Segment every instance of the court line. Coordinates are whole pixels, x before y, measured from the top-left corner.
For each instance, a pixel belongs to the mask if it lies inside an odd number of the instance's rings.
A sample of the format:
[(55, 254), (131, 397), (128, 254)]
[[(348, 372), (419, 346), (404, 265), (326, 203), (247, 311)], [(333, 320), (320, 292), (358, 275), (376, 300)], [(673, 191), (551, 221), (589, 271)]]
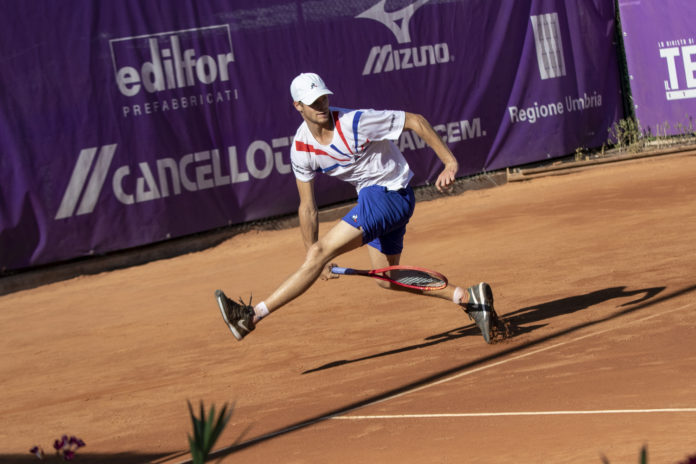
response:
[[(362, 405), (358, 408), (343, 412), (348, 413), (356, 409), (360, 409), (405, 396), (409, 394), (424, 390), (431, 387), (449, 382), (456, 379), (476, 373), (514, 361), (556, 348), (589, 338), (594, 336), (603, 334), (617, 329), (617, 327), (613, 327), (584, 335), (567, 341), (561, 342), (526, 353), (466, 371), (460, 373), (444, 379), (381, 399), (374, 402)], [(666, 311), (658, 312), (645, 317), (628, 322), (620, 327), (624, 327), (633, 324), (646, 321), (653, 318), (682, 310), (692, 305), (692, 302), (680, 307)], [(339, 419), (343, 417), (336, 415), (329, 418), (332, 419)]]
[(485, 413), (445, 413), (423, 414), (380, 415), (344, 416), (336, 416), (332, 419), (341, 420), (373, 420), (384, 419), (439, 418), (456, 418), (487, 417), (510, 416), (541, 416), (564, 415), (585, 415), (608, 414), (624, 414), (659, 413), (696, 413), (696, 408), (659, 408), (657, 409), (627, 409), (605, 410), (549, 411), (507, 412)]

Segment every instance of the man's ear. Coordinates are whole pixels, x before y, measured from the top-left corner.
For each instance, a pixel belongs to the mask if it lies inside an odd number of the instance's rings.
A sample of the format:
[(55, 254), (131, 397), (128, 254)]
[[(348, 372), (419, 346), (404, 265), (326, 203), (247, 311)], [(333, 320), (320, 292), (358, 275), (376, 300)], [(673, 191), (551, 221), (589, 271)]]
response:
[(293, 104), (296, 110), (301, 113), (303, 112), (304, 105), (302, 102), (296, 101), (292, 103)]

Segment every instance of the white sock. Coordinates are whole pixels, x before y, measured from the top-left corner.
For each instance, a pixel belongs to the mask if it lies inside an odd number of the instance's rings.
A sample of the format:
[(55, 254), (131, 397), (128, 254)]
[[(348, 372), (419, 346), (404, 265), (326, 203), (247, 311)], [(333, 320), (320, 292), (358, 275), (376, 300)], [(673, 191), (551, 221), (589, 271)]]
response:
[(462, 303), (462, 299), (465, 293), (465, 290), (460, 287), (456, 287), (454, 291), (453, 300), (453, 302), (457, 304), (461, 304)]
[(260, 320), (268, 315), (269, 315), (269, 311), (264, 301), (255, 306), (254, 310), (257, 320)]

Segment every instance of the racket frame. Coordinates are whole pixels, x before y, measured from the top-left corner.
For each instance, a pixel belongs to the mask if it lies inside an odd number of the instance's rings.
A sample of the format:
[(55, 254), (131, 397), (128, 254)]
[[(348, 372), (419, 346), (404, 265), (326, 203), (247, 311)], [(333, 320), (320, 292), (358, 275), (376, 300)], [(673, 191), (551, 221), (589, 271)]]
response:
[[(444, 275), (435, 271), (415, 266), (401, 265), (395, 265), (382, 268), (369, 270), (365, 270), (333, 266), (331, 270), (334, 274), (345, 275), (359, 275), (373, 278), (385, 281), (407, 288), (424, 291), (430, 291), (443, 289), (447, 287), (448, 281)], [(413, 285), (400, 282), (389, 277), (384, 273), (397, 270), (407, 270), (424, 272), (441, 280), (443, 283), (437, 286), (431, 287)]]

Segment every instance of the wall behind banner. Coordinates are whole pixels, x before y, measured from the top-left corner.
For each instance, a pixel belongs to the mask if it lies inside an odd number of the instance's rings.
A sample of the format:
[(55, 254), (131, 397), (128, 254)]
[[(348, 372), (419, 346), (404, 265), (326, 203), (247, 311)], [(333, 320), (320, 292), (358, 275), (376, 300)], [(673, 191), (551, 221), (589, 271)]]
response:
[(632, 94), (636, 117), (644, 130), (653, 135), (681, 134), (685, 131), (694, 132), (693, 118), (696, 114), (696, 3), (691, 0), (666, 0), (658, 2), (650, 1), (618, 0)]
[[(15, 2), (2, 0), (4, 14), (0, 19), (0, 235), (0, 270), (11, 270), (133, 247), (246, 221), (293, 212), (297, 206), (297, 193), (288, 158), (292, 137), (301, 119), (290, 103), (289, 83), (297, 73), (309, 71), (320, 73), (334, 93), (331, 104), (346, 108), (402, 109), (424, 114), (455, 153), (463, 176), (565, 155), (580, 147), (598, 146), (607, 140), (607, 129), (622, 116), (614, 37), (614, 8), (608, 1), (519, 0), (514, 2), (413, 0), (235, 1), (154, 0), (117, 2), (86, 0)], [(405, 131), (397, 143), (413, 166), (415, 186), (434, 181), (440, 170), (439, 160), (415, 135)], [(352, 187), (320, 175), (316, 187), (320, 206), (355, 197)]]

